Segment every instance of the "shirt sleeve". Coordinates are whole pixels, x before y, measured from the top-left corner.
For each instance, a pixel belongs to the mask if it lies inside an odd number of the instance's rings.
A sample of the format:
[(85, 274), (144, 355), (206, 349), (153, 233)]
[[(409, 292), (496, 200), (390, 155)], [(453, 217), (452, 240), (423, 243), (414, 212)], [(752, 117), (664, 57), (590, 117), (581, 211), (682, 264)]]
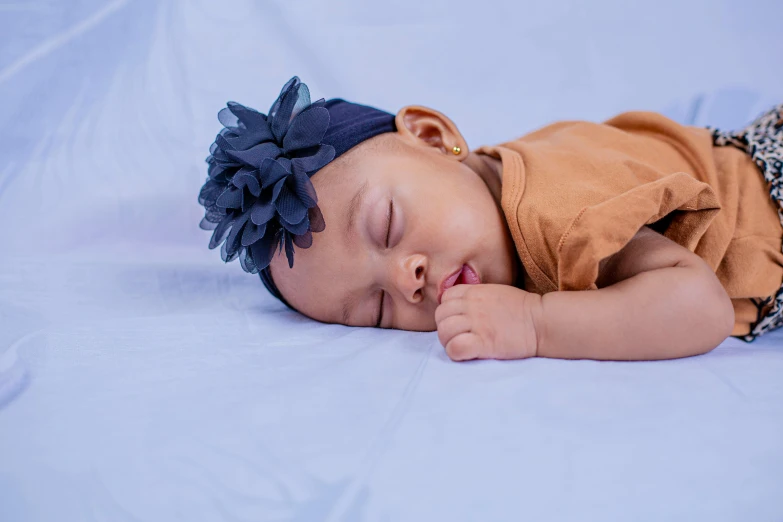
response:
[(560, 237), (557, 248), (557, 278), (559, 290), (579, 290), (596, 289), (600, 261), (621, 250), (644, 225), (651, 225), (667, 217), (667, 225), (663, 235), (694, 252), (699, 241), (720, 209), (720, 203), (712, 187), (683, 172), (676, 172), (634, 187), (602, 200), (581, 208)]

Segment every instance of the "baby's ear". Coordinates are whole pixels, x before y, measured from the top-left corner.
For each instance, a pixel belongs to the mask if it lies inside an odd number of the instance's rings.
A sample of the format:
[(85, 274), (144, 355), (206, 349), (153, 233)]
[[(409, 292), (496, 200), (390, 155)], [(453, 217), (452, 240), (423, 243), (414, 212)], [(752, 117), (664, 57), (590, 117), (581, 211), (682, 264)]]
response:
[(468, 157), (468, 147), (463, 137), (452, 120), (436, 110), (421, 106), (406, 106), (399, 111), (396, 116), (397, 133), (405, 140), (412, 144), (436, 149), (449, 156), (461, 160)]

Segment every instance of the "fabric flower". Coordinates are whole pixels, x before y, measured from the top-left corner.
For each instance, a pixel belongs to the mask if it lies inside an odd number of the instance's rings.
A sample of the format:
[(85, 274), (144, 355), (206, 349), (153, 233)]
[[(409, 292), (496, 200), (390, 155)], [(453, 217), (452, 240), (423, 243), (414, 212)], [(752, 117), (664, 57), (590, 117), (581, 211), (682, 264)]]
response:
[(210, 148), (208, 177), (200, 192), (199, 201), (206, 209), (200, 225), (202, 229), (214, 231), (209, 244), (211, 250), (221, 245), (221, 257), (226, 263), (239, 257), (242, 269), (254, 274), (268, 267), (275, 252), (284, 249), (290, 268), (294, 261), (294, 246), (307, 249), (312, 243), (312, 233), (322, 231), (325, 225), (310, 176), (335, 158), (335, 148), (322, 142), (330, 122), (330, 115), (322, 99), (311, 104), (308, 87), (295, 77), (288, 81), (266, 115), (232, 101), (217, 116), (223, 127)]

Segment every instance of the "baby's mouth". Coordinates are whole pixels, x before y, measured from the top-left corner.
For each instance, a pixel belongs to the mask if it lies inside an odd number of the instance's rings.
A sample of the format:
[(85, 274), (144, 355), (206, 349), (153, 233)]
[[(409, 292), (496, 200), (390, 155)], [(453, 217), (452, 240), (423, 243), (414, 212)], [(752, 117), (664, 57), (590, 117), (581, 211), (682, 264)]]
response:
[(479, 275), (470, 265), (464, 264), (462, 267), (444, 279), (439, 288), (438, 301), (440, 303), (444, 292), (453, 286), (461, 284), (480, 284), (481, 282)]

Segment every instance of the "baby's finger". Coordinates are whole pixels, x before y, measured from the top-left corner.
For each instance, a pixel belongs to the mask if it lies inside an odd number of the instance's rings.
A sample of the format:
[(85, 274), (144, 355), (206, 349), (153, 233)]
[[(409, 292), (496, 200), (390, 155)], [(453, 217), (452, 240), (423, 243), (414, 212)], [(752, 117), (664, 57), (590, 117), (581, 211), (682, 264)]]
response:
[(435, 318), (436, 324), (438, 324), (445, 319), (454, 315), (464, 314), (464, 302), (461, 300), (452, 299), (438, 306), (435, 312)]
[(481, 347), (481, 338), (476, 334), (472, 332), (466, 332), (457, 335), (451, 339), (445, 347), (447, 355), (454, 361), (464, 361), (478, 358)]
[(468, 317), (464, 315), (453, 315), (446, 318), (438, 324), (438, 336), (441, 343), (445, 348), (452, 338), (460, 334), (470, 331), (470, 321)]
[(466, 293), (470, 290), (473, 285), (461, 284), (460, 285), (456, 285), (449, 288), (444, 292), (441, 298), (441, 303), (447, 302), (448, 300), (459, 299), (465, 296)]

